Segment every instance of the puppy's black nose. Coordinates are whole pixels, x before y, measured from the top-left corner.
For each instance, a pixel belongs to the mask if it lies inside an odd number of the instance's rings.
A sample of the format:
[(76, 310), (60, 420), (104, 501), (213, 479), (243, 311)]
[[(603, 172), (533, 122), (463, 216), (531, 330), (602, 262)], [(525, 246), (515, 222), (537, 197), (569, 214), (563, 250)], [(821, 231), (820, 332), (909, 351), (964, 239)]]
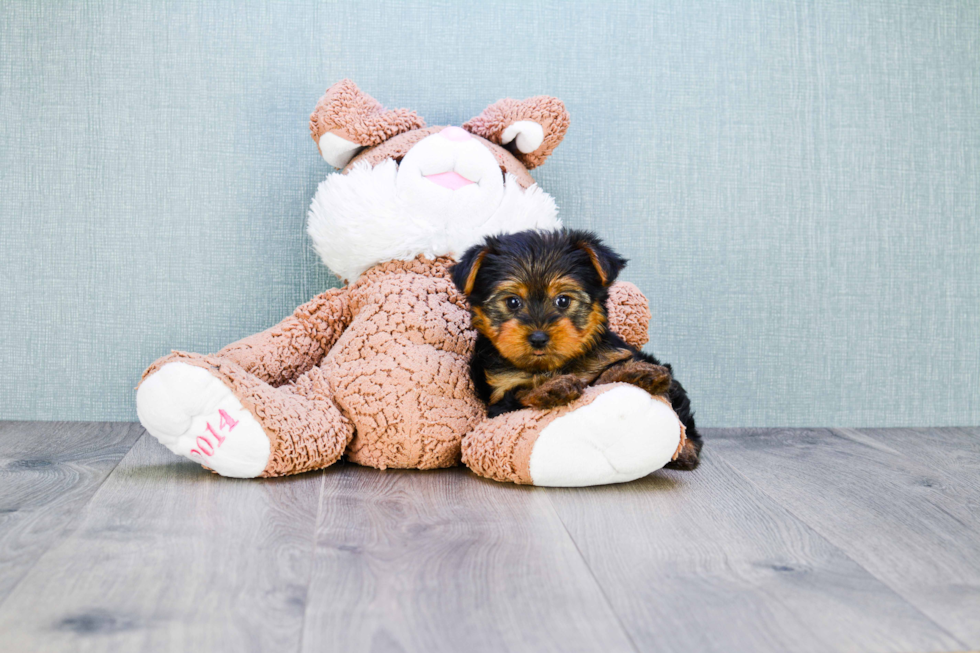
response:
[(531, 346), (536, 349), (543, 349), (548, 343), (550, 338), (546, 332), (539, 330), (533, 332), (529, 335), (528, 340)]

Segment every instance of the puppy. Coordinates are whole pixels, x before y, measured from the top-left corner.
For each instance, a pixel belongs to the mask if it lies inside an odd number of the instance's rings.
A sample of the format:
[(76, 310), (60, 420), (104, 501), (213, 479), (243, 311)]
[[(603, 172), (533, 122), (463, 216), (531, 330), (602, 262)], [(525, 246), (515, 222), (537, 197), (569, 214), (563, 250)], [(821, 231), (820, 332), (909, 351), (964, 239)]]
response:
[(688, 396), (680, 383), (672, 378), (671, 367), (627, 344), (608, 328), (606, 302), (609, 288), (627, 262), (588, 231), (563, 230), (559, 231), (526, 231), (514, 234), (488, 237), (484, 243), (470, 248), (451, 269), (454, 284), (467, 296), (478, 335), (470, 372), (478, 395), (488, 406), (489, 417), (528, 407), (546, 409), (570, 403), (581, 396), (586, 386), (620, 382), (635, 385), (654, 395), (665, 395), (686, 428), (687, 439), (676, 460), (667, 465), (676, 469), (695, 469), (703, 443), (696, 430)]

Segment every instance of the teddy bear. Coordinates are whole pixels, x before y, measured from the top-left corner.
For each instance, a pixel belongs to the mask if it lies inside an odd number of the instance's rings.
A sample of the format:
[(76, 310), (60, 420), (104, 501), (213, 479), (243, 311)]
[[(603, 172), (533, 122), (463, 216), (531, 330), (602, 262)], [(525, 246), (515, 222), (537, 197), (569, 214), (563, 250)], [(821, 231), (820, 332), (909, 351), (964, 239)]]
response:
[[(338, 169), (319, 184), (308, 213), (308, 233), (321, 259), (345, 285), (321, 293), (274, 326), (207, 355), (175, 351), (149, 365), (136, 391), (137, 414), (146, 431), (174, 453), (228, 478), (275, 477), (325, 468), (341, 459), (376, 468), (434, 469), (464, 464), (477, 475), (499, 481), (547, 486), (585, 486), (629, 481), (646, 475), (670, 462), (684, 443), (684, 428), (666, 400), (624, 383), (590, 387), (576, 402), (551, 410), (525, 409), (489, 419), (470, 381), (469, 362), (476, 339), (465, 300), (448, 273), (455, 257), (488, 235), (561, 227), (554, 199), (536, 184), (529, 171), (542, 164), (565, 137), (570, 120), (562, 101), (548, 96), (500, 100), (461, 126), (428, 126), (413, 110), (388, 110), (347, 79), (327, 89), (310, 117), (310, 132), (324, 161)], [(610, 289), (609, 326), (636, 348), (645, 344), (650, 316), (646, 299), (634, 285), (619, 281)]]

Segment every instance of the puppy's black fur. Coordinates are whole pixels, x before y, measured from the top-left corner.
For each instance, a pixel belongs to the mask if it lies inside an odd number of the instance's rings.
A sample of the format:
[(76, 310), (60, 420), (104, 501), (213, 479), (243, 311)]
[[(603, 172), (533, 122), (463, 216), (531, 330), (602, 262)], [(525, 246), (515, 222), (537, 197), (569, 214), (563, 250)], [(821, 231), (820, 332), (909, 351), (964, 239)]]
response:
[(548, 408), (567, 404), (581, 396), (585, 386), (616, 382), (632, 383), (655, 395), (665, 395), (686, 428), (687, 441), (676, 459), (667, 466), (678, 469), (695, 469), (703, 443), (696, 429), (689, 398), (681, 384), (672, 377), (671, 365), (663, 365), (654, 357), (630, 346), (608, 328), (607, 308), (608, 290), (627, 262), (588, 231), (563, 230), (559, 231), (529, 231), (486, 238), (485, 243), (470, 248), (451, 270), (455, 285), (467, 296), (478, 336), (470, 373), (479, 397), (487, 403), (490, 417), (527, 407)]

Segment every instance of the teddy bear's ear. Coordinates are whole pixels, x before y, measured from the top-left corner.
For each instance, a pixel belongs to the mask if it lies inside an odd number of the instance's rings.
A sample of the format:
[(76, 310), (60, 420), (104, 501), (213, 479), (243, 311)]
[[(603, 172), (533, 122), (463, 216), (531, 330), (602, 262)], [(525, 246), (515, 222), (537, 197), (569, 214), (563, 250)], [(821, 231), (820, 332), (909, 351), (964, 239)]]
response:
[(537, 96), (525, 100), (503, 99), (489, 106), (478, 116), (465, 123), (463, 128), (492, 142), (503, 145), (514, 144), (513, 152), (529, 170), (541, 165), (560, 143), (568, 129), (569, 117), (563, 103), (555, 97)]
[(310, 127), (312, 138), (317, 144), (322, 157), (333, 167), (342, 168), (363, 148), (377, 145), (398, 134), (424, 127), (425, 123), (416, 113), (407, 109), (385, 110), (383, 106), (373, 98), (360, 90), (351, 80), (345, 79), (331, 86), (320, 100), (310, 118)]

